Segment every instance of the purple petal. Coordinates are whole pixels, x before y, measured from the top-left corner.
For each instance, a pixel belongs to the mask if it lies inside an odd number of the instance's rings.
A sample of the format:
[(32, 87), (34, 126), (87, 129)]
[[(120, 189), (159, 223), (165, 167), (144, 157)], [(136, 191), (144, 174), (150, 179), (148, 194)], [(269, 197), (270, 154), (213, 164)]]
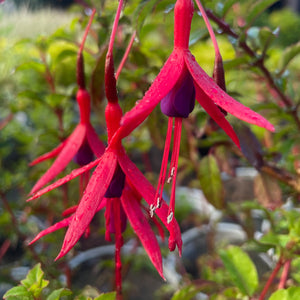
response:
[(84, 141), (77, 152), (73, 158), (73, 161), (79, 165), (82, 166), (89, 164), (94, 158), (94, 154), (86, 139)]
[(117, 166), (110, 184), (106, 192), (104, 197), (109, 198), (119, 198), (121, 197), (125, 182), (125, 175), (119, 165), (117, 165)]
[(176, 117), (187, 118), (189, 114), (193, 111), (195, 103), (195, 90), (194, 86), (193, 79), (189, 72), (187, 70), (181, 75), (183, 75), (172, 90), (162, 99), (160, 104), (161, 106), (161, 111), (166, 115), (170, 117)]

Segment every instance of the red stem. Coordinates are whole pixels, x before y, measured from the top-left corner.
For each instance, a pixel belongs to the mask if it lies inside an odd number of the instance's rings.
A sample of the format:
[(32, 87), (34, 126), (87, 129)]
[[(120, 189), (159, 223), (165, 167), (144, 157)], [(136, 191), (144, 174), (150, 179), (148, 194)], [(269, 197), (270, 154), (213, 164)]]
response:
[(291, 265), (291, 260), (287, 260), (284, 264), (283, 270), (281, 276), (280, 281), (278, 287), (278, 289), (284, 289), (285, 287), (286, 282), (288, 278), (289, 273)]
[(117, 296), (116, 298), (117, 300), (121, 300), (123, 299), (122, 294), (122, 271), (121, 250), (123, 243), (123, 239), (121, 229), (121, 218), (120, 214), (121, 206), (120, 199), (118, 198), (113, 198), (115, 199), (110, 199), (114, 201), (113, 209), (114, 211), (115, 234), (115, 280)]
[(114, 41), (119, 20), (123, 4), (123, 0), (119, 0), (119, 3), (115, 19), (114, 21), (111, 35), (108, 48), (108, 53), (112, 53)]
[(260, 295), (258, 300), (263, 300), (265, 297), (274, 279), (278, 273), (283, 264), (283, 262), (282, 258), (280, 258), (277, 263), (268, 280), (263, 290)]
[(9, 248), (9, 247), (11, 243), (9, 239), (6, 239), (0, 248), (0, 263), (3, 257), (6, 253)]
[(136, 31), (134, 31), (132, 35), (129, 43), (127, 47), (123, 57), (120, 63), (120, 65), (119, 65), (115, 75), (115, 79), (117, 80), (125, 63), (130, 51), (134, 41), (136, 35)]
[(215, 51), (215, 55), (217, 56), (221, 56), (217, 41), (212, 27), (210, 23), (207, 15), (205, 10), (200, 1), (201, 0), (195, 0), (196, 3), (200, 11), (205, 22), (205, 23), (210, 35), (210, 37), (213, 43)]

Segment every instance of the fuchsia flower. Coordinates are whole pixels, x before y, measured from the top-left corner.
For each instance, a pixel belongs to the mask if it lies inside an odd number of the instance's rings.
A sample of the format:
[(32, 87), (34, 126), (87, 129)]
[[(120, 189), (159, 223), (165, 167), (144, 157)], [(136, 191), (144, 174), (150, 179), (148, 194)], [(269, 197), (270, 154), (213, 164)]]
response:
[(57, 176), (68, 164), (72, 159), (81, 166), (86, 165), (94, 159), (94, 154), (98, 157), (104, 153), (105, 147), (98, 137), (90, 122), (90, 96), (85, 87), (84, 72), (83, 57), (82, 53), (85, 40), (96, 10), (94, 10), (87, 27), (78, 53), (77, 66), (77, 81), (79, 88), (76, 97), (80, 112), (80, 122), (69, 137), (53, 150), (41, 156), (33, 161), (30, 165), (32, 166), (50, 158), (57, 157), (53, 164), (37, 182), (32, 189), (30, 195), (36, 192), (46, 184)]
[[(194, 108), (196, 98), (198, 102), (217, 124), (218, 124), (239, 148), (239, 141), (233, 129), (225, 117), (220, 108), (242, 120), (255, 125), (274, 131), (274, 126), (261, 116), (232, 98), (215, 83), (213, 79), (208, 76), (198, 64), (189, 49), (189, 38), (194, 8), (192, 0), (177, 0), (175, 5), (174, 18), (174, 47), (173, 51), (158, 75), (144, 96), (142, 100), (138, 101), (135, 107), (130, 111), (125, 114), (121, 121), (121, 126), (113, 138), (112, 143), (126, 136), (145, 120), (155, 107), (160, 103), (161, 111), (169, 117), (168, 128), (165, 145), (160, 175), (156, 194), (150, 206), (150, 212), (152, 215), (161, 199), (164, 183), (167, 177), (168, 183), (173, 179), (168, 219), (171, 223), (174, 212), (175, 200), (175, 189), (182, 123), (182, 118), (187, 118)], [(169, 176), (166, 176), (173, 125), (174, 127), (174, 143), (169, 172)]]
[[(119, 129), (122, 112), (118, 102), (112, 52), (114, 39), (123, 1), (120, 0), (106, 59), (105, 74), (105, 89), (108, 102), (105, 113), (108, 137), (108, 146), (102, 156), (95, 161), (79, 169), (75, 170), (69, 175), (59, 180), (53, 184), (41, 190), (28, 200), (32, 200), (60, 185), (85, 172), (97, 164), (98, 165), (91, 177), (79, 205), (73, 209), (74, 214), (43, 231), (34, 239), (32, 243), (43, 236), (60, 228), (68, 226), (62, 248), (56, 260), (65, 255), (77, 242), (87, 229), (97, 211), (106, 206), (106, 239), (110, 240), (110, 235), (115, 233), (116, 255), (116, 272), (117, 294), (121, 288), (121, 267), (120, 252), (122, 244), (122, 233), (125, 229), (127, 218), (144, 247), (149, 257), (159, 274), (163, 277), (161, 252), (155, 235), (152, 231), (147, 219), (142, 210), (141, 197), (150, 205), (155, 194), (155, 190), (126, 154), (120, 139), (111, 144), (111, 140), (115, 133)], [(177, 246), (180, 254), (182, 245), (180, 230), (175, 218), (167, 224), (168, 206), (161, 198), (156, 214), (170, 233), (169, 242), (169, 248), (172, 252)]]

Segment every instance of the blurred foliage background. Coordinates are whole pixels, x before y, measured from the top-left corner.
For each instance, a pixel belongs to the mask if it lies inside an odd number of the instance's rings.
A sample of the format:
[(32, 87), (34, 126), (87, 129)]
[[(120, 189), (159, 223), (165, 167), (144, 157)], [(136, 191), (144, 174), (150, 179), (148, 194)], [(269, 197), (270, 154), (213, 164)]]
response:
[[(214, 27), (224, 61), (227, 90), (233, 97), (265, 116), (277, 128), (274, 134), (254, 126), (249, 127), (233, 117), (227, 116), (241, 140), (241, 151), (234, 146), (223, 132), (218, 129), (198, 104), (184, 124), (179, 165), (177, 207), (176, 216), (185, 235), (182, 260), (169, 255), (164, 244), (165, 268), (171, 274), (164, 284), (143, 254), (135, 254), (136, 245), (124, 254), (124, 299), (175, 299), (246, 299), (261, 295), (267, 285), (270, 299), (293, 299), (293, 293), (299, 293), (300, 271), (299, 248), (300, 226), (299, 210), (300, 174), (299, 104), (300, 50), (300, 18), (296, 11), (278, 1), (262, 1), (206, 0), (204, 4)], [(106, 142), (104, 114), (105, 101), (104, 88), (104, 61), (110, 32), (118, 1), (18, 1), (1, 3), (0, 10), (0, 195), (0, 294), (17, 285), (34, 265), (32, 276), (20, 289), (34, 299), (55, 299), (68, 298), (89, 299), (99, 297), (100, 293), (113, 290), (113, 265), (110, 258), (114, 251), (102, 254), (103, 246), (109, 246), (104, 240), (104, 225), (103, 214), (99, 213), (93, 222), (90, 237), (82, 240), (68, 256), (60, 261), (53, 263), (63, 239), (64, 231), (60, 230), (44, 238), (31, 247), (26, 245), (39, 231), (59, 220), (64, 209), (77, 203), (80, 199), (77, 179), (31, 203), (26, 203), (27, 194), (37, 180), (51, 165), (50, 160), (31, 168), (27, 165), (35, 158), (50, 150), (71, 133), (79, 119), (76, 97), (76, 55), (90, 12), (89, 7), (95, 7), (97, 11), (84, 51), (86, 77), (93, 104), (92, 122), (102, 140)], [(142, 97), (172, 50), (173, 42), (173, 0), (129, 0), (126, 4), (120, 23), (118, 36), (115, 42), (115, 65), (119, 64), (133, 31), (137, 29), (137, 37), (117, 84), (121, 106), (126, 113)], [(123, 142), (133, 160), (155, 186), (157, 182), (167, 126), (166, 119), (157, 108), (144, 124)], [(212, 76), (214, 57), (214, 50), (201, 16), (194, 14), (190, 43), (190, 49), (203, 69)], [(126, 232), (126, 242), (138, 243), (129, 227)], [(99, 257), (90, 257), (90, 252), (83, 251), (99, 248)], [(266, 283), (273, 270), (277, 270), (273, 284)], [(77, 166), (73, 162), (62, 174), (67, 174)], [(86, 253), (87, 259), (78, 264), (80, 253)], [(144, 279), (145, 285), (137, 284), (136, 277)], [(225, 239), (220, 238), (224, 233), (226, 225), (229, 229)], [(285, 289), (277, 291), (278, 283)], [(239, 233), (242, 239), (233, 239)], [(239, 247), (227, 245), (238, 243)]]

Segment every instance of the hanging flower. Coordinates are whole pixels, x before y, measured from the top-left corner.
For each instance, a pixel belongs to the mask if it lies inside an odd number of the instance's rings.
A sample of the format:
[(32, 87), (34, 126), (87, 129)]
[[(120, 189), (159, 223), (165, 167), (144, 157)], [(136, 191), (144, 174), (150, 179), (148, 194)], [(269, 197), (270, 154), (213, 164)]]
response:
[[(161, 197), (165, 180), (169, 182), (173, 180), (168, 218), (168, 222), (171, 222), (174, 213), (175, 199), (175, 190), (178, 160), (180, 145), (182, 122), (182, 118), (187, 118), (192, 111), (196, 100), (219, 126), (220, 126), (239, 148), (239, 140), (230, 124), (226, 119), (222, 110), (229, 113), (246, 122), (274, 131), (274, 126), (261, 116), (232, 98), (208, 76), (205, 72), (198, 64), (189, 49), (189, 38), (194, 8), (192, 0), (177, 0), (174, 13), (174, 47), (173, 51), (158, 75), (144, 96), (142, 100), (138, 101), (135, 107), (130, 111), (125, 114), (121, 121), (121, 127), (116, 133), (111, 144), (126, 136), (145, 120), (155, 107), (160, 103), (161, 110), (169, 119), (161, 170), (158, 183), (157, 193), (149, 209), (152, 215)], [(171, 159), (171, 163), (168, 176), (166, 175), (173, 127), (174, 127), (173, 151)]]
[(78, 53), (77, 64), (77, 81), (79, 88), (76, 97), (80, 112), (80, 122), (69, 137), (53, 150), (41, 156), (29, 164), (32, 166), (50, 158), (57, 157), (53, 164), (37, 182), (32, 189), (30, 195), (36, 192), (46, 184), (57, 176), (68, 164), (72, 159), (81, 166), (86, 165), (94, 159), (94, 155), (98, 157), (104, 153), (105, 147), (98, 137), (90, 122), (90, 96), (88, 92), (85, 88), (83, 56), (82, 54), (84, 43), (91, 25), (95, 10), (94, 10), (89, 21)]

